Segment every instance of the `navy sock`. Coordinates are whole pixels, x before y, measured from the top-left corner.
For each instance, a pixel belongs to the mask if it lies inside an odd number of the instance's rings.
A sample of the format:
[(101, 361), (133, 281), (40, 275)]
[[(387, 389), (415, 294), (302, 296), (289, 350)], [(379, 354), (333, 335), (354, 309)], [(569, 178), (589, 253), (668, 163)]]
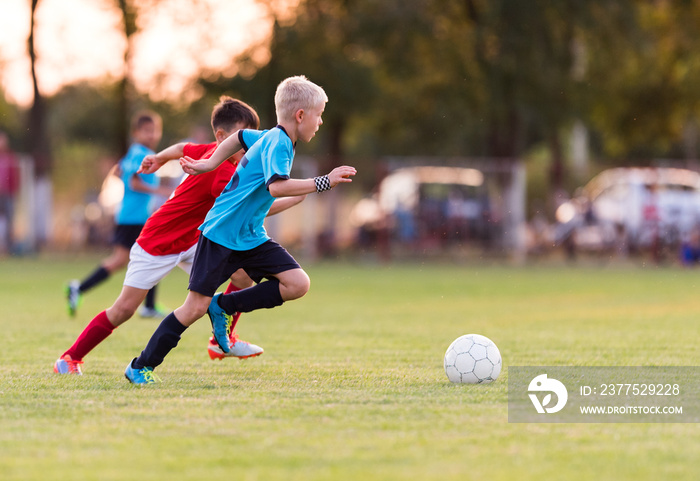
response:
[(221, 295), (218, 299), (220, 307), (229, 314), (237, 312), (249, 312), (263, 308), (273, 308), (282, 305), (283, 301), (279, 287), (279, 281), (276, 278), (260, 283), (252, 287), (228, 294)]
[(100, 266), (81, 282), (79, 289), (81, 293), (86, 291), (94, 287), (99, 284), (105, 280), (110, 276), (110, 272), (102, 266)]
[(147, 308), (151, 309), (155, 309), (155, 297), (156, 293), (157, 285), (151, 288), (147, 293), (144, 304)]
[(137, 359), (133, 361), (132, 366), (137, 369), (148, 367), (154, 368), (160, 365), (168, 353), (177, 346), (182, 334), (187, 328), (178, 321), (173, 312), (166, 316), (153, 334), (145, 348)]

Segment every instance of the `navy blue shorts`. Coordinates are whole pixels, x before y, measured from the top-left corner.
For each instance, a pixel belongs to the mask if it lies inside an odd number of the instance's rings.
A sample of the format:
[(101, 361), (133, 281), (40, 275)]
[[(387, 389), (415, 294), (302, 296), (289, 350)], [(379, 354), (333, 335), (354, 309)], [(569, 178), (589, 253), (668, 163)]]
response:
[(208, 297), (213, 297), (217, 290), (233, 273), (242, 267), (252, 280), (258, 283), (264, 278), (290, 270), (300, 268), (296, 260), (281, 246), (272, 239), (253, 249), (245, 251), (234, 251), (207, 239), (204, 235), (200, 236), (190, 276), (188, 289)]
[(130, 250), (133, 245), (139, 236), (144, 225), (121, 225), (116, 225), (113, 240), (113, 244), (122, 246)]

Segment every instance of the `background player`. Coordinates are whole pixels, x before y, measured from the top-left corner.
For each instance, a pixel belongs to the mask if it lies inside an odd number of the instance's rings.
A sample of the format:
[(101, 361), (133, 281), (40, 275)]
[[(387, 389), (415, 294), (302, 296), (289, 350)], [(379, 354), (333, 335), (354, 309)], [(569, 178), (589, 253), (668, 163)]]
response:
[[(137, 173), (144, 158), (153, 153), (161, 139), (162, 133), (162, 120), (158, 114), (147, 110), (136, 114), (132, 119), (131, 133), (132, 143), (127, 153), (118, 163), (117, 171), (124, 185), (124, 195), (115, 219), (116, 224), (113, 242), (114, 246), (111, 255), (102, 261), (100, 265), (82, 281), (74, 280), (69, 283), (66, 289), (66, 293), (69, 315), (75, 316), (82, 294), (102, 283), (114, 273), (126, 267), (129, 260), (129, 251), (140, 233), (146, 221), (155, 208), (151, 200), (157, 195), (168, 197), (172, 190), (160, 187), (158, 177), (154, 174)], [(155, 305), (155, 289), (147, 297), (142, 316), (153, 317), (159, 314)]]

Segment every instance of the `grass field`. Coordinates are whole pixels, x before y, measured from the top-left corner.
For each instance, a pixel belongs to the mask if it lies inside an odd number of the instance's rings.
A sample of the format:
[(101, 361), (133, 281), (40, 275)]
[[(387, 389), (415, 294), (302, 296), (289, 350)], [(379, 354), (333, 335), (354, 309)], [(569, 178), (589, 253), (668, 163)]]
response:
[[(68, 347), (93, 315), (111, 304), (120, 289), (122, 274), (87, 295), (76, 320), (67, 318), (61, 290), (65, 280), (87, 274), (99, 258), (59, 259), (48, 257), (0, 260), (0, 326), (4, 341), (0, 377), (0, 480), (15, 480), (311, 480), (530, 480), (700, 480), (698, 424), (509, 424), (507, 409), (507, 365), (697, 365), (700, 353), (700, 271), (646, 267), (545, 267), (309, 265), (312, 287), (307, 297), (273, 310), (244, 315), (239, 326), (241, 337), (265, 347), (265, 354), (257, 359), (210, 361), (205, 351), (210, 326), (206, 318), (191, 327), (157, 372), (164, 382), (155, 386), (134, 387), (123, 378), (124, 366), (141, 351), (159, 321), (134, 318), (85, 358), (84, 377), (53, 375), (52, 362)], [(502, 376), (492, 385), (459, 386), (448, 383), (441, 364), (446, 347), (459, 335), (475, 332), (496, 341), (505, 360)], [(178, 271), (161, 284), (160, 302), (174, 309), (185, 298), (186, 276)]]

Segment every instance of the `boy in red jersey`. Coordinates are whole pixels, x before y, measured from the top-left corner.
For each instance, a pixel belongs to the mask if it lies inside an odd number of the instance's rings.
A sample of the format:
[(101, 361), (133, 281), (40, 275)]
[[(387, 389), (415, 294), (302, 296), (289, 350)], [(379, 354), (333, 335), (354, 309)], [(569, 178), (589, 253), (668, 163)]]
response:
[[(63, 374), (82, 374), (81, 367), (84, 356), (111, 334), (114, 329), (131, 318), (151, 287), (155, 285), (177, 266), (189, 274), (192, 264), (199, 236), (199, 227), (215, 200), (230, 180), (243, 153), (242, 149), (206, 175), (189, 176), (178, 186), (170, 199), (148, 219), (130, 253), (130, 260), (122, 291), (113, 305), (100, 313), (92, 320), (69, 349), (54, 363), (54, 371)], [(245, 103), (228, 97), (222, 97), (213, 110), (211, 123), (216, 139), (215, 143), (203, 145), (183, 143), (173, 145), (156, 154), (145, 157), (139, 172), (152, 173), (169, 161), (186, 155), (196, 158), (208, 158), (222, 141), (241, 128), (258, 128), (259, 120), (255, 111)], [(216, 341), (210, 342), (208, 351), (212, 359), (221, 359), (228, 356), (242, 358), (257, 356), (263, 353), (262, 348), (238, 339), (232, 330), (229, 347), (231, 352), (225, 354)], [(250, 286), (254, 282), (241, 270), (231, 276), (232, 281), (227, 292)], [(290, 197), (281, 200), (270, 210), (270, 215), (277, 213), (300, 202), (303, 198)]]

